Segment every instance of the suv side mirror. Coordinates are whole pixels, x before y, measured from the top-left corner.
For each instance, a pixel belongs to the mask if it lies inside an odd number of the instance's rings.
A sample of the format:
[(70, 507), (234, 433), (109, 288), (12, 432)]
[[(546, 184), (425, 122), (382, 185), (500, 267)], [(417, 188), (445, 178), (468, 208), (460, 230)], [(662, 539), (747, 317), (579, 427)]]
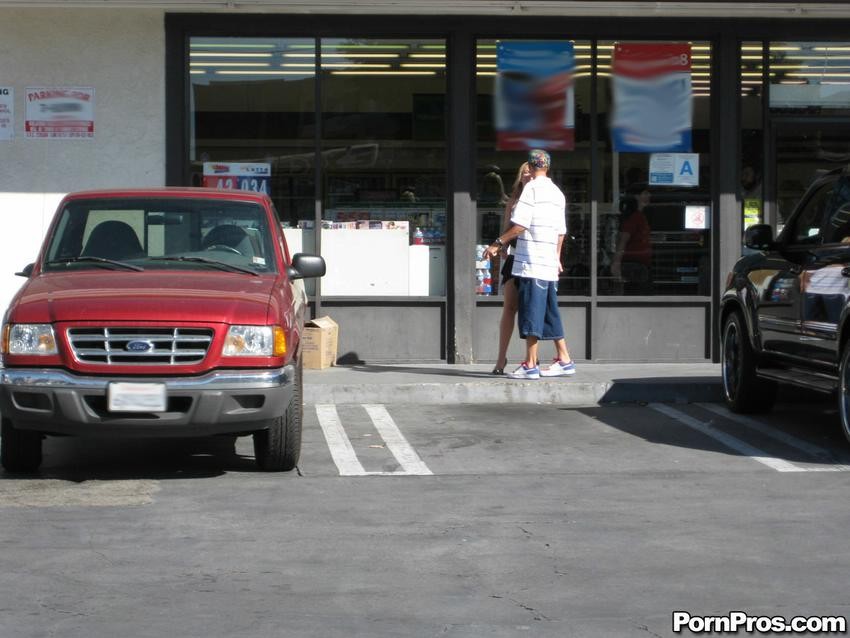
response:
[(29, 263), (31, 264), (26, 265), (22, 271), (15, 273), (16, 276), (20, 276), (28, 278), (30, 277), (33, 271), (34, 267), (34, 263)]
[(749, 227), (745, 230), (744, 241), (744, 245), (748, 248), (758, 250), (768, 250), (773, 247), (774, 243), (773, 231), (771, 226), (766, 224), (756, 224)]
[(292, 262), (286, 271), (291, 280), (306, 278), (321, 277), (326, 273), (326, 265), (324, 260), (321, 256), (304, 253), (298, 253), (292, 256)]

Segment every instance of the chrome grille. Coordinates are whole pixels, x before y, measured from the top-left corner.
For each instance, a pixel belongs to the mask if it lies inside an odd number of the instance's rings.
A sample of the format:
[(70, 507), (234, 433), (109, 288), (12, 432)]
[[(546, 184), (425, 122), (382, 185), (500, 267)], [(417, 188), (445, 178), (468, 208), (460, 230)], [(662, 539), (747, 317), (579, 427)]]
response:
[(187, 365), (197, 363), (204, 359), (212, 341), (213, 330), (203, 328), (163, 328), (94, 327), (90, 328), (70, 328), (67, 332), (69, 343), (75, 357), (81, 362), (114, 365)]

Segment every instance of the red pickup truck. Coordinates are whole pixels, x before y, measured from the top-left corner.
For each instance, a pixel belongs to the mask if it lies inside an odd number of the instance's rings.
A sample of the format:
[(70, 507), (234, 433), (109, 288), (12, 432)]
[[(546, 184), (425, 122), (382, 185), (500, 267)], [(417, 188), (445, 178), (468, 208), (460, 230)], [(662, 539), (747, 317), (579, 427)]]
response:
[(320, 256), (301, 253), (290, 256), (277, 211), (268, 196), (249, 192), (162, 188), (82, 192), (67, 195), (60, 204), (36, 261), (19, 274), (28, 278), (5, 312), (0, 350), (0, 461), (8, 472), (34, 472), (42, 462), (42, 437), (53, 434), (113, 437), (184, 437), (223, 434), (252, 435), (258, 467), (268, 471), (287, 471), (297, 464), (301, 447), (302, 371), (299, 348), (306, 306), (303, 278), (324, 276), (325, 264)]

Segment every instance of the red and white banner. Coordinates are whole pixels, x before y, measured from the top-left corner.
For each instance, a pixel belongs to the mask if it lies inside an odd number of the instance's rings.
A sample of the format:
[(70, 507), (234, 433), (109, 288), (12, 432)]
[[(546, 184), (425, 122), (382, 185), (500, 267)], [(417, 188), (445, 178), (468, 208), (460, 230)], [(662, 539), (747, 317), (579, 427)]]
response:
[(30, 87), (25, 89), (26, 112), (25, 117), (25, 136), (29, 138), (94, 138), (94, 106), (95, 90), (91, 87)]
[(689, 44), (665, 43), (620, 43), (615, 46), (613, 57), (613, 77), (612, 81), (614, 104), (611, 119), (611, 131), (614, 150), (622, 152), (690, 152), (692, 132), (691, 48)]

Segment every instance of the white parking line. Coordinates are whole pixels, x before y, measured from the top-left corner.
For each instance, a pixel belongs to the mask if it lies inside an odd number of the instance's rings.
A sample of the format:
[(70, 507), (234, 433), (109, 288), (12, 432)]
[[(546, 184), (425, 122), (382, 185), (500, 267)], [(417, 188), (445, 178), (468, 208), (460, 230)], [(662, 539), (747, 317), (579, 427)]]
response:
[(384, 405), (376, 404), (363, 405), (382, 439), (401, 467), (400, 470), (390, 472), (378, 471), (366, 471), (358, 458), (349, 438), (346, 433), (334, 404), (316, 404), (316, 413), (334, 462), (341, 476), (366, 476), (431, 475), (433, 474), (403, 436)]
[(830, 452), (826, 449), (795, 437), (787, 433), (762, 423), (750, 417), (734, 413), (724, 406), (699, 403), (698, 406), (715, 414), (743, 425), (760, 433), (809, 454), (820, 462), (831, 463), (830, 467), (816, 468), (807, 468), (806, 471), (822, 472), (839, 471), (850, 471), (850, 466), (837, 463)]
[(372, 420), (377, 430), (386, 443), (388, 448), (401, 466), (402, 470), (393, 474), (420, 475), (432, 475), (432, 473), (401, 433), (394, 421), (387, 411), (384, 405), (364, 404), (363, 406)]
[(316, 410), (317, 416), (333, 459), (341, 476), (357, 476), (366, 475), (366, 471), (358, 459), (351, 443), (341, 424), (335, 405), (329, 404), (316, 404)]
[(724, 445), (750, 458), (779, 472), (806, 472), (807, 470), (786, 461), (769, 456), (767, 453), (716, 428), (709, 423), (703, 422), (667, 405), (651, 403), (650, 407), (667, 416), (720, 442)]

